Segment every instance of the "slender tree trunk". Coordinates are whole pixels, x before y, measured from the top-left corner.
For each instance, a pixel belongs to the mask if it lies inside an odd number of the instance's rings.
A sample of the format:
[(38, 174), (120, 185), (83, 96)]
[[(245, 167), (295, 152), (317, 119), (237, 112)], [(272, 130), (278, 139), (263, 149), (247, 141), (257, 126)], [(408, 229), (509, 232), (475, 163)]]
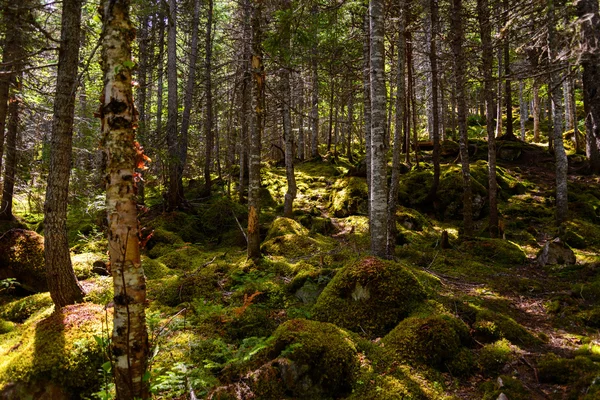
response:
[(528, 117), (527, 107), (527, 103), (524, 97), (524, 84), (523, 80), (519, 80), (519, 94), (520, 116), (520, 126), (521, 140), (524, 141), (526, 140), (526, 129), (525, 125)]
[[(319, 119), (319, 85), (317, 51), (317, 39), (318, 37), (315, 29), (314, 36), (314, 41), (311, 56), (312, 87), (312, 93), (311, 124), (311, 157), (314, 158), (318, 156), (318, 141)], [(317, 10), (316, 5), (311, 12), (316, 16)]]
[(451, 43), (454, 65), (454, 78), (456, 83), (457, 97), (457, 115), (460, 138), (460, 154), (462, 167), (463, 187), (463, 221), (464, 235), (468, 237), (473, 235), (472, 191), (471, 186), (468, 147), (467, 125), (466, 121), (467, 107), (465, 95), (465, 69), (463, 43), (464, 42), (463, 19), (463, 11), (462, 0), (453, 0), (451, 15), (451, 30), (453, 35)]
[(50, 154), (50, 167), (48, 177), (44, 210), (44, 247), (46, 272), (49, 291), (57, 310), (65, 306), (83, 301), (84, 293), (76, 278), (71, 262), (66, 223), (72, 153), (72, 146), (75, 100), (77, 85), (77, 70), (79, 55), (82, 0), (63, 0), (61, 38), (54, 109), (54, 116)]
[[(510, 140), (515, 140), (516, 138), (513, 127), (512, 92), (512, 84), (510, 76), (511, 75), (510, 60), (510, 41), (508, 29), (504, 38), (504, 46), (503, 44), (504, 55), (505, 88), (505, 102), (507, 119), (506, 124), (506, 133), (503, 138)], [(509, 8), (508, 0), (503, 0), (504, 12), (507, 16), (510, 11)]]
[(532, 109), (533, 117), (533, 130), (534, 136), (533, 141), (537, 144), (540, 140), (540, 103), (539, 88), (539, 84), (538, 79), (534, 78), (533, 87), (532, 92), (533, 90), (533, 105)]
[[(137, 76), (139, 84), (139, 88), (137, 92), (138, 96), (138, 101), (139, 119), (137, 133), (137, 137), (143, 147), (148, 143), (147, 130), (147, 106), (148, 78), (147, 80), (149, 61), (149, 37), (148, 26), (150, 22), (150, 15), (144, 15), (139, 18), (139, 25), (137, 39), (138, 39), (139, 61)], [(140, 179), (137, 182), (137, 200), (139, 204), (145, 204), (145, 187), (143, 179), (141, 179), (142, 172), (141, 168), (136, 170)]]
[[(413, 56), (412, 35), (408, 30), (406, 43), (407, 47), (407, 59), (406, 61), (408, 74), (407, 78), (409, 87), (408, 91), (410, 99), (410, 113), (412, 118), (413, 140), (415, 156), (415, 163), (418, 170), (419, 166), (419, 158), (418, 135), (418, 127), (416, 111), (416, 99), (415, 80)], [(407, 20), (407, 25), (410, 23)]]
[(249, 166), (249, 137), (248, 132), (252, 120), (251, 91), (252, 78), (251, 69), (251, 43), (252, 39), (251, 22), (251, 7), (250, 0), (244, 0), (243, 9), (244, 26), (243, 31), (242, 72), (241, 105), (240, 109), (241, 133), (241, 137), (239, 142), (240, 166), (239, 189), (239, 199), (242, 204), (246, 200), (244, 196), (248, 182), (247, 174)]
[(397, 232), (396, 223), (396, 214), (400, 175), (400, 164), (401, 160), (400, 149), (403, 143), (405, 144), (407, 158), (410, 153), (410, 140), (405, 138), (410, 138), (409, 132), (403, 130), (404, 122), (406, 118), (405, 75), (405, 59), (406, 49), (405, 42), (406, 38), (405, 34), (406, 26), (406, 0), (399, 0), (398, 4), (400, 12), (400, 16), (398, 22), (398, 32), (397, 47), (398, 55), (396, 67), (397, 71), (396, 78), (395, 125), (391, 180), (388, 199), (388, 206), (387, 247), (386, 252), (387, 258), (393, 258), (395, 250)]
[(181, 206), (183, 199), (183, 189), (181, 175), (180, 171), (183, 167), (179, 151), (180, 141), (177, 128), (178, 111), (177, 74), (177, 60), (176, 53), (177, 49), (176, 34), (177, 12), (177, 0), (169, 0), (169, 12), (168, 19), (169, 27), (168, 31), (167, 60), (168, 98), (167, 136), (168, 158), (169, 184), (167, 199), (167, 206), (169, 210), (175, 210)]
[(354, 162), (353, 158), (352, 143), (352, 136), (354, 121), (354, 98), (353, 87), (350, 85), (348, 97), (347, 118), (347, 136), (346, 155), (350, 163)]
[(430, 0), (429, 2), (431, 21), (431, 42), (429, 52), (429, 56), (431, 68), (432, 79), (431, 83), (432, 87), (432, 108), (433, 118), (432, 122), (433, 136), (433, 154), (434, 174), (433, 183), (427, 199), (432, 205), (435, 202), (439, 185), (440, 175), (440, 145), (438, 105), (438, 79), (437, 56), (437, 36), (439, 28), (438, 15), (438, 0)]
[(211, 189), (211, 165), (213, 157), (212, 152), (215, 140), (214, 128), (212, 85), (212, 41), (213, 7), (213, 0), (208, 0), (208, 15), (205, 48), (205, 91), (206, 103), (205, 134), (206, 140), (204, 173), (205, 183), (204, 193), (206, 196), (210, 195)]
[(577, 154), (581, 149), (581, 139), (579, 133), (576, 106), (575, 96), (574, 81), (572, 76), (567, 77), (568, 85), (568, 98), (567, 102), (569, 105), (569, 111), (570, 119), (572, 122), (573, 136), (575, 151)]
[(263, 0), (254, 0), (254, 7), (252, 15), (252, 54), (251, 67), (255, 85), (254, 88), (254, 121), (251, 131), (249, 154), (249, 173), (248, 206), (249, 215), (248, 226), (248, 259), (256, 259), (260, 258), (260, 235), (259, 226), (260, 204), (260, 177), (261, 143), (262, 134), (264, 127), (265, 101), (265, 74), (262, 56), (262, 28), (261, 23), (263, 4)]
[[(10, 68), (4, 68), (0, 67), (0, 72), (3, 74), (0, 74), (0, 175), (2, 170), (2, 164), (4, 152), (5, 135), (7, 115), (8, 113), (9, 85), (10, 80), (8, 72)], [(7, 60), (7, 53), (6, 48), (3, 53), (3, 60)]]
[(304, 94), (304, 78), (301, 73), (298, 73), (298, 112), (298, 150), (297, 148), (298, 158), (302, 161), (305, 159), (306, 155), (305, 133), (304, 130), (304, 113), (305, 109)]
[(581, 27), (581, 42), (583, 51), (581, 62), (583, 69), (582, 77), (585, 111), (586, 139), (586, 153), (589, 160), (591, 169), (593, 173), (600, 174), (600, 54), (598, 54), (598, 47), (600, 43), (600, 17), (598, 0), (579, 0), (577, 3), (577, 13)]
[(503, 100), (503, 90), (502, 86), (503, 76), (503, 66), (502, 68), (503, 60), (503, 56), (502, 49), (497, 49), (498, 70), (497, 93), (497, 113), (495, 137), (499, 137), (503, 135), (503, 112), (502, 108)]
[(330, 87), (329, 110), (329, 120), (327, 146), (326, 152), (329, 153), (331, 150), (333, 132), (334, 108), (335, 81), (332, 76)]
[(100, 115), (102, 123), (103, 146), (108, 156), (107, 167), (106, 205), (108, 218), (108, 234), (110, 261), (114, 285), (114, 313), (112, 341), (111, 345), (117, 398), (121, 400), (145, 399), (149, 398), (148, 382), (144, 377), (147, 368), (148, 350), (148, 340), (145, 319), (146, 284), (140, 258), (137, 215), (133, 177), (138, 160), (134, 149), (136, 114), (132, 93), (131, 77), (132, 73), (131, 44), (135, 30), (130, 20), (129, 10), (130, 0), (104, 0), (101, 7), (104, 30), (102, 41), (102, 64), (104, 72), (104, 85)]
[(179, 161), (177, 164), (178, 169), (177, 174), (177, 179), (180, 180), (183, 174), (183, 169), (186, 163), (187, 158), (188, 138), (190, 123), (191, 111), (193, 103), (193, 99), (196, 79), (196, 70), (198, 47), (198, 41), (199, 31), (198, 33), (200, 1), (194, 0), (194, 8), (191, 23), (192, 36), (191, 38), (189, 60), (189, 70), (186, 85), (185, 96), (183, 102), (183, 110), (180, 134), (176, 145)]
[[(8, 118), (6, 140), (6, 154), (3, 183), (2, 198), (0, 201), (0, 220), (13, 220), (14, 218), (12, 211), (17, 159), (17, 151), (16, 146), (18, 135), (20, 105), (21, 101), (16, 94), (17, 88), (12, 88), (9, 95)], [(22, 73), (18, 72), (18, 76), (22, 77)]]
[[(554, 147), (556, 171), (556, 220), (558, 226), (567, 220), (568, 204), (567, 174), (568, 162), (563, 142), (563, 111), (561, 95), (560, 75), (557, 73), (550, 73), (550, 85), (551, 89), (550, 93), (552, 104), (553, 125)], [(556, 36), (555, 27), (556, 21), (554, 5), (554, 0), (549, 0), (548, 7), (548, 54), (550, 65), (556, 66), (559, 61), (557, 56), (558, 48), (556, 41)]]
[(493, 76), (493, 52), (491, 35), (490, 12), (488, 0), (477, 0), (477, 10), (479, 26), (479, 30), (482, 43), (482, 67), (484, 78), (484, 85), (483, 89), (486, 106), (486, 127), (488, 142), (488, 190), (489, 212), (489, 229), (490, 237), (497, 238), (499, 233), (498, 224), (497, 190), (496, 169), (496, 148), (494, 127), (492, 123), (493, 119), (494, 109)]
[[(369, 30), (370, 32), (369, 11), (367, 10), (363, 23), (364, 34), (363, 49), (363, 63), (362, 67), (363, 79), (363, 95), (364, 99), (363, 112), (363, 117), (364, 121), (363, 128), (366, 150), (365, 156), (366, 172), (366, 178), (369, 194), (371, 191), (371, 143), (372, 107), (371, 94), (371, 78), (370, 73), (371, 69), (370, 46), (371, 48)], [(369, 224), (371, 223), (371, 205), (369, 200), (368, 204)]]
[(157, 83), (157, 100), (156, 123), (156, 137), (161, 143), (163, 139), (162, 115), (163, 113), (164, 71), (164, 52), (165, 42), (164, 38), (165, 34), (165, 21), (163, 11), (161, 6), (157, 15), (159, 32), (158, 35), (158, 60)]
[[(290, 218), (293, 216), (293, 202), (296, 197), (297, 191), (294, 169), (293, 137), (290, 106), (291, 100), (290, 70), (288, 66), (289, 60), (291, 56), (290, 51), (291, 32), (288, 18), (283, 18), (280, 28), (281, 47), (280, 56), (282, 60), (281, 75), (282, 105), (282, 113), (285, 148), (285, 160), (287, 184), (287, 190), (285, 195), (284, 208), (284, 216)], [(291, 13), (291, 0), (282, 0), (282, 11), (286, 13)]]
[(370, 74), (371, 114), (371, 144), (369, 149), (371, 156), (370, 214), (371, 221), (370, 226), (371, 248), (372, 254), (378, 257), (387, 257), (387, 198), (388, 194), (386, 174), (387, 170), (385, 137), (386, 117), (386, 90), (384, 76), (384, 45), (383, 0), (370, 0), (369, 4), (370, 18), (370, 59), (371, 63)]

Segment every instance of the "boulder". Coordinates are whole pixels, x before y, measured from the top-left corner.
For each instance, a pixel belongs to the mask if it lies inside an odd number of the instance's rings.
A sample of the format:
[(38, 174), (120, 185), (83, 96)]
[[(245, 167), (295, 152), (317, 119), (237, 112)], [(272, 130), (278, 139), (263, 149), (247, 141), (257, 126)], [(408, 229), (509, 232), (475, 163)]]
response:
[(576, 264), (576, 259), (575, 254), (571, 248), (558, 238), (547, 242), (539, 252), (536, 259), (540, 266), (563, 264)]
[(25, 289), (32, 292), (42, 292), (48, 290), (45, 272), (44, 249), (44, 241), (42, 236), (35, 232), (23, 229), (12, 229), (0, 235), (0, 280), (10, 278), (16, 279), (21, 286)]

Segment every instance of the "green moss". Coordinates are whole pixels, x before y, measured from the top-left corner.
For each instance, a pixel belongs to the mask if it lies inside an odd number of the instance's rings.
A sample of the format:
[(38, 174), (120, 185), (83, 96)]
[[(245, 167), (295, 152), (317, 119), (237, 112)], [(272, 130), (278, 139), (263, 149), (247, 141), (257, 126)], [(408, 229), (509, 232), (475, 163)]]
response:
[(367, 214), (367, 208), (368, 188), (365, 180), (357, 177), (346, 177), (338, 180), (331, 188), (330, 209), (336, 217), (341, 218), (356, 214)]
[(166, 267), (171, 269), (188, 270), (194, 269), (199, 264), (202, 253), (199, 249), (191, 245), (185, 245), (158, 258), (157, 261), (165, 265)]
[[(173, 244), (168, 241), (173, 241), (177, 242), (177, 236), (181, 238), (184, 242), (194, 243), (203, 241), (205, 237), (201, 231), (199, 217), (195, 215), (182, 212), (173, 212), (160, 215), (158, 218), (153, 219), (150, 225), (154, 230), (157, 235), (156, 243)], [(152, 238), (150, 241), (150, 248), (152, 245)], [(163, 239), (163, 243), (158, 241)]]
[(511, 318), (499, 313), (486, 309), (477, 312), (476, 319), (472, 327), (475, 335), (479, 340), (486, 341), (490, 341), (505, 338), (514, 343), (520, 343), (533, 344), (537, 342), (537, 338), (527, 331), (526, 329)]
[(355, 342), (349, 333), (332, 324), (300, 319), (287, 321), (277, 329), (270, 340), (270, 344), (262, 353), (261, 357), (271, 360), (279, 358), (290, 360), (282, 372), (284, 384), (288, 392), (294, 396), (305, 398), (320, 398), (332, 396), (338, 397), (351, 393), (353, 383), (359, 368), (359, 363)]
[(524, 251), (517, 245), (509, 241), (501, 239), (491, 239), (480, 238), (476, 239), (472, 239), (462, 242), (459, 249), (475, 257), (509, 267), (521, 265), (526, 261), (527, 257)]
[(11, 332), (12, 331), (15, 329), (16, 325), (14, 322), (3, 320), (5, 319), (0, 319), (0, 335)]
[(92, 275), (92, 271), (94, 262), (100, 260), (104, 262), (108, 261), (106, 255), (99, 253), (88, 253), (73, 254), (71, 257), (73, 268), (75, 272), (78, 279), (82, 280), (90, 278)]
[(102, 349), (93, 336), (107, 335), (108, 327), (102, 327), (106, 312), (102, 306), (91, 304), (81, 304), (65, 307), (62, 314), (43, 314), (36, 319), (25, 324), (17, 330), (19, 336), (13, 336), (0, 346), (0, 387), (12, 382), (38, 382), (42, 387), (44, 382), (51, 382), (64, 388), (75, 398), (91, 394), (99, 385), (99, 375), (97, 371), (105, 360)]
[(14, 322), (22, 322), (38, 311), (50, 307), (53, 303), (48, 292), (28, 296), (3, 305), (0, 308), (0, 318)]
[[(488, 381), (481, 385), (480, 389), (483, 394), (482, 400), (497, 400), (503, 392), (507, 398), (511, 400), (529, 400), (533, 398), (532, 393), (528, 392), (520, 381), (512, 377), (504, 375), (501, 375), (499, 378), (493, 381)], [(502, 381), (502, 386), (498, 383)]]
[(509, 362), (515, 357), (510, 342), (504, 338), (500, 340), (483, 346), (479, 351), (478, 357), (479, 365), (482, 371), (487, 374), (493, 374), (497, 373)]
[(465, 372), (471, 368), (461, 364), (468, 361), (465, 354), (461, 354), (462, 360), (454, 360), (461, 353), (462, 345), (468, 343), (469, 339), (468, 329), (463, 322), (448, 315), (435, 315), (424, 318), (416, 317), (410, 317), (403, 320), (386, 336), (382, 340), (386, 350), (396, 358), (405, 361), (418, 361), (436, 368), (448, 370), (450, 361), (456, 361), (455, 367), (460, 366)]
[(542, 382), (562, 384), (572, 383), (584, 376), (591, 374), (597, 374), (600, 370), (597, 364), (596, 364), (588, 358), (583, 356), (578, 356), (573, 359), (561, 358), (552, 353), (548, 353), (539, 360), (538, 365), (539, 377)]
[(270, 227), (265, 240), (270, 240), (276, 237), (283, 236), (290, 234), (299, 235), (308, 235), (309, 231), (298, 222), (290, 218), (278, 217), (273, 222)]
[(43, 237), (32, 231), (15, 229), (0, 235), (0, 264), (4, 270), (4, 277), (16, 278), (21, 285), (32, 292), (39, 292), (47, 290), (45, 270), (44, 252)]
[(85, 301), (105, 306), (113, 300), (114, 295), (113, 286), (113, 282), (112, 277), (108, 276), (97, 276), (85, 281), (86, 292)]
[(170, 274), (171, 270), (164, 264), (162, 262), (145, 257), (142, 257), (142, 265), (146, 278), (150, 280), (158, 279)]
[(371, 257), (367, 257), (348, 265), (338, 272), (328, 285), (320, 296), (313, 310), (316, 319), (333, 323), (344, 328), (357, 332), (363, 332), (371, 336), (381, 335), (386, 333), (394, 327), (401, 319), (405, 317), (426, 297), (425, 292), (421, 284), (409, 270), (397, 263), (379, 260)]
[(335, 246), (335, 242), (330, 238), (317, 234), (313, 234), (309, 235), (307, 229), (299, 225), (307, 234), (288, 234), (274, 237), (270, 240), (266, 240), (261, 246), (261, 251), (267, 255), (284, 257), (289, 260), (295, 262), (299, 259), (308, 259), (316, 257), (320, 257), (322, 253), (330, 251)]

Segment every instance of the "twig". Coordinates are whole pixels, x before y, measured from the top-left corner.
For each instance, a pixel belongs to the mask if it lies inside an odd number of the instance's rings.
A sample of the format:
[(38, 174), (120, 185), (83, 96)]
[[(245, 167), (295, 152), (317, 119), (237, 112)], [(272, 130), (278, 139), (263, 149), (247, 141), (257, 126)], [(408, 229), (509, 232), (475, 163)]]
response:
[(237, 217), (233, 211), (232, 210), (232, 215), (233, 215), (236, 222), (241, 231), (244, 236), (246, 243), (247, 244), (248, 244), (248, 240), (247, 235), (244, 230)]
[(522, 361), (534, 371), (535, 378), (537, 383), (539, 383), (539, 379), (537, 369), (529, 363), (525, 357), (523, 356), (519, 358)]

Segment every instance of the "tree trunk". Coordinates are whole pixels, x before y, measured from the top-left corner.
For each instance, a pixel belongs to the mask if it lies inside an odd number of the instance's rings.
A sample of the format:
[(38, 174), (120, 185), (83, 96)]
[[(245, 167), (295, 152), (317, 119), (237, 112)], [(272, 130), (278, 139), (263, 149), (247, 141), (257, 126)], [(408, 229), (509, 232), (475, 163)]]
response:
[(586, 153), (589, 160), (591, 169), (593, 173), (600, 174), (600, 54), (598, 54), (598, 45), (600, 42), (600, 17), (598, 0), (579, 0), (577, 3), (577, 13), (581, 26), (581, 39), (583, 50), (581, 61), (583, 69), (582, 77), (585, 108), (586, 142)]
[(156, 123), (156, 136), (162, 143), (163, 137), (162, 138), (163, 131), (162, 123), (163, 105), (163, 95), (164, 87), (163, 89), (164, 73), (164, 52), (165, 42), (164, 38), (165, 34), (165, 19), (161, 3), (157, 17), (158, 21), (158, 27), (159, 31), (158, 36), (158, 60), (157, 83), (157, 100)]
[(305, 109), (304, 96), (304, 78), (301, 73), (298, 73), (298, 138), (298, 147), (297, 151), (298, 157), (302, 162), (305, 158), (306, 154), (305, 134), (304, 129), (304, 113)]
[(177, 0), (169, 0), (169, 9), (168, 20), (169, 26), (168, 33), (167, 56), (168, 103), (167, 129), (166, 138), (167, 136), (168, 157), (169, 184), (167, 196), (167, 206), (169, 210), (175, 210), (181, 206), (183, 199), (183, 190), (181, 172), (183, 167), (179, 151), (179, 140), (177, 126), (178, 113), (177, 74), (177, 43), (176, 38), (177, 4)]
[(44, 247), (46, 276), (51, 297), (58, 311), (64, 306), (83, 301), (84, 293), (76, 278), (71, 262), (66, 223), (72, 153), (72, 146), (75, 100), (80, 40), (80, 31), (82, 0), (63, 0), (61, 37), (54, 108), (54, 116), (50, 154), (50, 161), (44, 209)]
[(107, 187), (106, 204), (108, 219), (108, 237), (111, 269), (114, 285), (114, 313), (112, 343), (113, 366), (117, 398), (121, 400), (145, 399), (149, 397), (148, 382), (144, 377), (147, 368), (148, 350), (148, 339), (145, 320), (146, 285), (140, 257), (137, 214), (133, 178), (138, 160), (134, 149), (136, 114), (132, 93), (131, 76), (133, 65), (131, 58), (131, 44), (135, 31), (129, 16), (130, 0), (104, 0), (102, 4), (104, 34), (102, 40), (102, 64), (104, 72), (104, 86), (100, 111), (104, 149), (107, 154)]
[(383, 0), (370, 0), (369, 4), (370, 18), (370, 59), (371, 63), (370, 76), (371, 111), (371, 146), (366, 150), (371, 152), (371, 161), (370, 210), (370, 227), (371, 249), (372, 254), (378, 257), (386, 257), (387, 239), (387, 170), (385, 137), (386, 117), (386, 89), (384, 77), (384, 27)]
[[(507, 28), (503, 44), (504, 55), (505, 88), (505, 102), (507, 119), (506, 124), (506, 132), (503, 139), (516, 140), (513, 127), (512, 93), (512, 89), (510, 61), (510, 47), (509, 32)], [(509, 7), (508, 0), (503, 0), (503, 10), (506, 15), (510, 12)]]
[(243, 27), (242, 75), (241, 104), (239, 116), (241, 128), (241, 137), (239, 143), (239, 159), (240, 165), (239, 188), (239, 199), (242, 204), (246, 200), (244, 196), (248, 182), (249, 146), (249, 127), (252, 121), (251, 90), (252, 76), (250, 68), (251, 51), (251, 7), (250, 0), (244, 0), (243, 9), (244, 29)]
[[(0, 202), (0, 220), (13, 220), (14, 218), (12, 211), (17, 159), (17, 151), (16, 146), (18, 134), (19, 118), (20, 100), (16, 95), (16, 88), (11, 88), (9, 96), (7, 132), (6, 137), (6, 155), (4, 171), (2, 198)], [(22, 77), (22, 73), (18, 72), (18, 76)]]
[[(290, 51), (291, 31), (288, 18), (283, 18), (280, 28), (281, 49), (280, 53), (281, 69), (282, 109), (283, 128), (285, 147), (285, 161), (287, 184), (287, 190), (285, 195), (284, 208), (284, 216), (291, 219), (293, 215), (293, 202), (296, 197), (297, 191), (294, 169), (293, 134), (292, 129), (290, 103), (291, 103), (291, 95), (290, 72), (289, 65), (291, 56)], [(285, 13), (291, 13), (291, 0), (282, 0), (282, 11)]]
[[(318, 41), (317, 31), (315, 29), (314, 36), (314, 41), (311, 56), (312, 87), (311, 125), (311, 157), (314, 158), (318, 156), (318, 141), (319, 119), (319, 89), (318, 70), (317, 49), (318, 45), (317, 41)], [(317, 11), (316, 5), (314, 6), (312, 12), (314, 17), (316, 17)]]
[(254, 122), (251, 129), (250, 135), (249, 158), (248, 219), (248, 246), (247, 253), (248, 259), (256, 259), (260, 258), (260, 234), (259, 227), (260, 205), (260, 177), (261, 143), (262, 134), (264, 127), (265, 101), (265, 74), (262, 56), (262, 28), (261, 23), (263, 4), (263, 0), (254, 0), (254, 7), (252, 17), (252, 54), (251, 67), (255, 85), (254, 88)]
[[(550, 93), (552, 104), (554, 147), (556, 171), (556, 222), (559, 226), (566, 221), (568, 209), (568, 200), (567, 177), (568, 161), (563, 142), (563, 111), (561, 94), (561, 78), (558, 72), (552, 72), (550, 75), (550, 85), (551, 89)], [(560, 62), (557, 56), (558, 50), (555, 27), (556, 22), (554, 4), (554, 0), (550, 0), (548, 4), (548, 54), (550, 65), (555, 67)]]
[(502, 49), (498, 49), (497, 57), (498, 61), (498, 70), (497, 93), (497, 109), (496, 116), (497, 114), (495, 136), (499, 137), (503, 135), (503, 112), (502, 108), (503, 100), (502, 102), (503, 96), (502, 84), (503, 76), (503, 70), (502, 66), (503, 60), (503, 56)]
[[(370, 83), (371, 81), (370, 70), (371, 66), (370, 53), (370, 37), (369, 33), (370, 29), (369, 12), (368, 10), (366, 11), (363, 23), (364, 36), (363, 47), (363, 63), (362, 67), (363, 89), (363, 95), (364, 99), (363, 103), (363, 120), (364, 118), (363, 131), (366, 151), (365, 155), (366, 173), (366, 179), (369, 193), (370, 193), (371, 183), (371, 132), (372, 116)], [(369, 200), (368, 205), (369, 225), (371, 221), (371, 214), (370, 209), (371, 205)]]
[(349, 89), (348, 99), (347, 114), (347, 136), (346, 155), (350, 163), (354, 162), (353, 158), (352, 145), (352, 136), (354, 120), (354, 94), (352, 84)]
[(534, 78), (533, 87), (532, 92), (533, 90), (533, 105), (532, 109), (533, 117), (533, 132), (534, 136), (533, 141), (537, 144), (540, 140), (540, 103), (539, 88), (539, 84), (538, 79)]
[(520, 116), (520, 126), (521, 140), (524, 141), (526, 140), (526, 129), (525, 125), (528, 117), (527, 107), (527, 103), (524, 98), (524, 84), (523, 80), (519, 80), (519, 94)]
[(213, 157), (212, 151), (215, 142), (213, 109), (212, 86), (212, 41), (213, 7), (213, 0), (208, 0), (208, 15), (205, 48), (205, 91), (206, 103), (205, 134), (206, 140), (205, 157), (204, 176), (205, 180), (204, 195), (209, 196), (211, 192), (211, 165)]
[(399, 0), (398, 4), (400, 13), (398, 24), (398, 32), (397, 47), (398, 55), (396, 67), (397, 71), (396, 80), (395, 125), (392, 166), (392, 173), (388, 199), (388, 206), (387, 247), (386, 252), (387, 258), (393, 258), (395, 251), (397, 231), (396, 226), (396, 214), (400, 175), (400, 164), (401, 160), (400, 149), (404, 142), (407, 156), (410, 154), (410, 140), (404, 139), (410, 137), (409, 132), (402, 130), (406, 116), (405, 77), (405, 60), (406, 48), (405, 44), (406, 16), (406, 0)]
[(483, 89), (486, 106), (486, 127), (488, 142), (488, 190), (489, 212), (489, 227), (490, 237), (494, 238), (498, 238), (498, 218), (497, 195), (496, 164), (496, 148), (494, 127), (492, 123), (493, 119), (494, 109), (493, 76), (493, 53), (491, 33), (490, 12), (488, 0), (477, 0), (477, 10), (479, 26), (479, 30), (482, 43), (482, 66), (484, 78), (484, 85)]
[(460, 154), (462, 167), (463, 187), (463, 221), (464, 235), (468, 237), (473, 235), (472, 188), (471, 190), (470, 170), (468, 148), (468, 136), (466, 120), (467, 108), (465, 93), (465, 69), (463, 43), (464, 39), (463, 22), (463, 11), (462, 0), (453, 0), (451, 15), (451, 30), (453, 35), (451, 43), (454, 65), (454, 77), (456, 86), (457, 98), (457, 115), (460, 138)]
[(432, 78), (431, 82), (432, 88), (432, 109), (433, 117), (432, 121), (433, 137), (433, 152), (432, 159), (434, 167), (434, 172), (433, 183), (427, 199), (432, 205), (436, 200), (440, 177), (440, 144), (438, 106), (438, 79), (437, 56), (437, 49), (436, 44), (439, 24), (438, 19), (438, 0), (430, 0), (429, 2), (431, 21), (431, 41), (429, 51), (429, 56)]
[[(183, 103), (183, 112), (182, 116), (180, 136), (177, 143), (178, 163), (178, 179), (181, 179), (183, 172), (183, 168), (186, 164), (188, 143), (188, 135), (190, 124), (190, 119), (196, 79), (196, 70), (198, 47), (198, 41), (199, 31), (198, 33), (200, 1), (194, 0), (194, 8), (191, 23), (192, 36), (191, 38), (189, 60), (189, 69), (187, 78), (185, 95)], [(212, 0), (208, 1), (212, 5)]]

